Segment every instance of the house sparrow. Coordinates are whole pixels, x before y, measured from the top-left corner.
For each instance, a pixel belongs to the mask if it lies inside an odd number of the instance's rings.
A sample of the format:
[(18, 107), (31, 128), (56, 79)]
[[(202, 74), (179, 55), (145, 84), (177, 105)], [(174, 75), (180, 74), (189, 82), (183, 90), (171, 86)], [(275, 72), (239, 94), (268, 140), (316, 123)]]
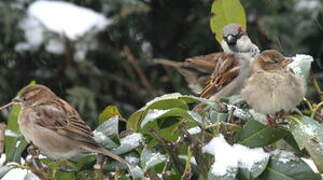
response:
[[(275, 50), (266, 50), (256, 57), (256, 59), (252, 62), (251, 67), (252, 65), (250, 77), (247, 80), (244, 87), (241, 92), (241, 95), (246, 101), (255, 111), (268, 115), (272, 115), (281, 111), (285, 111), (286, 112), (290, 110), (300, 103), (304, 97), (306, 89), (304, 80), (298, 76), (286, 67), (292, 60), (286, 58), (279, 52)], [(272, 119), (268, 119), (270, 124), (276, 122), (270, 122)]]
[[(215, 101), (222, 97), (227, 97), (239, 92), (242, 87), (241, 84), (248, 75), (249, 69), (249, 63), (259, 52), (258, 47), (254, 44), (251, 41), (247, 34), (239, 24), (230, 24), (223, 28), (223, 39), (221, 43), (224, 52), (214, 53), (207, 55), (188, 58), (183, 62), (176, 62), (159, 59), (155, 59), (155, 62), (166, 65), (176, 67), (184, 76), (193, 92), (204, 98), (208, 98), (211, 100)], [(195, 110), (200, 111), (199, 108), (195, 108)]]
[(121, 162), (127, 164), (127, 161), (115, 154), (101, 147), (95, 142), (91, 129), (80, 117), (77, 111), (72, 106), (62, 99), (58, 97), (48, 88), (42, 85), (31, 85), (22, 90), (20, 94), (12, 100), (12, 102), (2, 108), (8, 107), (9, 105), (16, 104), (22, 106), (18, 119), (20, 130), (26, 140), (33, 143), (40, 151), (42, 153), (53, 159), (67, 159), (82, 151), (101, 153)]

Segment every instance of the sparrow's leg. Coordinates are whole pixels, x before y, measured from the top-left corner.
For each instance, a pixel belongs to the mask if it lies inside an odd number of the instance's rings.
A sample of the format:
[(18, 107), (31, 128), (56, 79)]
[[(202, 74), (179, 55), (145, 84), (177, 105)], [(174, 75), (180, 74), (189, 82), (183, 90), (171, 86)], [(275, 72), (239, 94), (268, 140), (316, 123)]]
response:
[(26, 161), (26, 164), (30, 167), (32, 172), (42, 179), (46, 180), (50, 180), (51, 178), (50, 174), (49, 169), (42, 164), (39, 159), (40, 152), (38, 148), (34, 145), (32, 144), (28, 146), (27, 150), (28, 154), (32, 155), (31, 156), (31, 159)]
[(276, 118), (275, 116), (267, 115), (267, 118), (268, 126), (273, 127), (277, 127)]

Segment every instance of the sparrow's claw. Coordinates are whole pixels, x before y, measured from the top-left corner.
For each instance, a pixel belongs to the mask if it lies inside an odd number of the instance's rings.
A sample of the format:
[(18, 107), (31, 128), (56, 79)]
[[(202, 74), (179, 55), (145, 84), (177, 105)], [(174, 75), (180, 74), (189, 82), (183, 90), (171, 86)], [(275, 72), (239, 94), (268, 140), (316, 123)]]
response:
[(35, 145), (31, 144), (27, 149), (28, 155), (29, 153), (32, 157), (33, 158), (38, 158), (39, 154), (40, 156), (40, 151), (39, 150)]

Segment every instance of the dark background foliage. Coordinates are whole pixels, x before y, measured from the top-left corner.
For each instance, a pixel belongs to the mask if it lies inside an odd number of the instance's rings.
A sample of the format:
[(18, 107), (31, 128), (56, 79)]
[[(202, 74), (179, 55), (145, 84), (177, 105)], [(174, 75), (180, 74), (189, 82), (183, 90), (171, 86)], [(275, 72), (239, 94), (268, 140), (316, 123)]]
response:
[[(18, 90), (33, 80), (49, 87), (60, 96), (70, 101), (80, 112), (84, 120), (94, 123), (99, 113), (108, 105), (117, 105), (122, 113), (126, 115), (135, 111), (155, 96), (176, 91), (187, 94), (191, 93), (180, 74), (176, 70), (153, 64), (150, 59), (158, 57), (181, 61), (188, 57), (209, 53), (221, 50), (209, 28), (210, 9), (212, 1), (208, 0), (108, 0), (95, 1), (87, 0), (70, 0), (69, 2), (95, 10), (114, 20), (113, 24), (109, 26), (95, 37), (99, 40), (98, 48), (89, 52), (84, 60), (77, 61), (71, 57), (74, 42), (66, 41), (65, 55), (56, 55), (48, 53), (43, 46), (34, 51), (16, 52), (15, 47), (16, 43), (24, 40), (23, 32), (18, 27), (18, 23), (26, 14), (26, 9), (33, 0), (3, 0), (0, 4), (0, 93), (1, 104), (5, 104), (13, 98)], [(262, 49), (274, 48), (280, 50), (287, 56), (292, 56), (298, 53), (311, 54), (315, 59), (313, 66), (313, 75), (323, 83), (323, 5), (311, 7), (303, 7), (301, 3), (309, 4), (314, 1), (296, 0), (242, 0), (241, 2), (246, 9), (248, 21), (248, 32), (253, 41)], [(14, 3), (19, 4), (22, 8), (15, 8)], [(1, 115), (4, 121), (5, 113)], [(309, 97), (312, 92), (309, 88)]]

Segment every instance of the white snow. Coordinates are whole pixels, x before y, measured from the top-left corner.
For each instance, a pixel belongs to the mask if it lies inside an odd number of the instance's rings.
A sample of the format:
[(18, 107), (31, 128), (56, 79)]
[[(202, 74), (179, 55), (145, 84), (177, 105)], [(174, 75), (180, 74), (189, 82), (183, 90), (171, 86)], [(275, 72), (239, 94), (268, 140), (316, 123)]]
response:
[(130, 145), (132, 147), (136, 147), (140, 145), (140, 143), (143, 139), (143, 135), (139, 133), (134, 133), (125, 137), (120, 140), (121, 146), (127, 144), (125, 145)]
[(292, 160), (297, 160), (297, 158), (294, 154), (294, 153), (282, 150), (277, 149), (277, 150), (271, 152), (272, 155), (277, 156), (277, 160), (282, 163), (284, 164), (287, 163)]
[(142, 119), (141, 128), (143, 128), (148, 122), (152, 121), (166, 113), (170, 111), (171, 110), (162, 110), (154, 109), (150, 109), (143, 120)]
[(189, 129), (188, 128), (188, 133), (192, 135), (199, 134), (201, 132), (201, 128), (197, 126)]
[(300, 11), (303, 10), (307, 10), (312, 11), (316, 9), (322, 8), (322, 4), (321, 4), (320, 0), (299, 0), (296, 2), (295, 9)]
[(91, 30), (101, 30), (105, 28), (111, 21), (107, 19), (102, 15), (90, 9), (78, 6), (71, 3), (60, 1), (35, 1), (28, 9), (28, 14), (33, 17), (40, 21), (45, 27), (51, 31), (55, 32), (62, 35), (66, 35), (69, 39), (74, 40), (83, 35), (87, 32)]
[(312, 159), (304, 158), (300, 158), (310, 167), (312, 167), (310, 168), (314, 171), (312, 172), (318, 173), (319, 173), (319, 172), (313, 160)]
[(296, 56), (291, 58), (294, 60), (292, 61), (287, 67), (291, 69), (298, 75), (305, 79), (308, 77), (310, 71), (311, 65), (311, 64), (313, 61), (313, 57), (309, 55), (300, 54), (296, 54)]
[(28, 171), (24, 169), (17, 168), (10, 170), (3, 178), (2, 176), (2, 180), (14, 180), (12, 179), (19, 180), (23, 180), (26, 175), (27, 175)]
[(256, 165), (256, 163), (260, 162), (269, 158), (269, 154), (265, 152), (262, 148), (256, 148), (252, 149), (242, 145), (238, 144), (231, 145), (227, 143), (222, 134), (212, 139), (208, 144), (203, 147), (203, 151), (214, 155), (215, 161), (212, 167), (212, 173), (217, 176), (223, 176), (230, 173), (234, 169), (240, 167), (250, 170)]
[(68, 2), (39, 0), (32, 3), (28, 8), (26, 17), (19, 23), (19, 27), (23, 30), (26, 42), (21, 42), (16, 44), (15, 49), (17, 51), (37, 50), (44, 43), (46, 51), (55, 54), (63, 54), (65, 49), (64, 44), (64, 37), (65, 37), (72, 41), (77, 41), (77, 43), (72, 43), (75, 47), (75, 52), (74, 56), (75, 60), (84, 60), (88, 51), (96, 47), (96, 40), (93, 35), (100, 31), (104, 30), (108, 25), (112, 23), (112, 20), (107, 18), (103, 15), (88, 8), (78, 6)]
[(19, 135), (11, 130), (10, 129), (6, 129), (5, 132), (5, 136), (14, 137), (18, 137)]

